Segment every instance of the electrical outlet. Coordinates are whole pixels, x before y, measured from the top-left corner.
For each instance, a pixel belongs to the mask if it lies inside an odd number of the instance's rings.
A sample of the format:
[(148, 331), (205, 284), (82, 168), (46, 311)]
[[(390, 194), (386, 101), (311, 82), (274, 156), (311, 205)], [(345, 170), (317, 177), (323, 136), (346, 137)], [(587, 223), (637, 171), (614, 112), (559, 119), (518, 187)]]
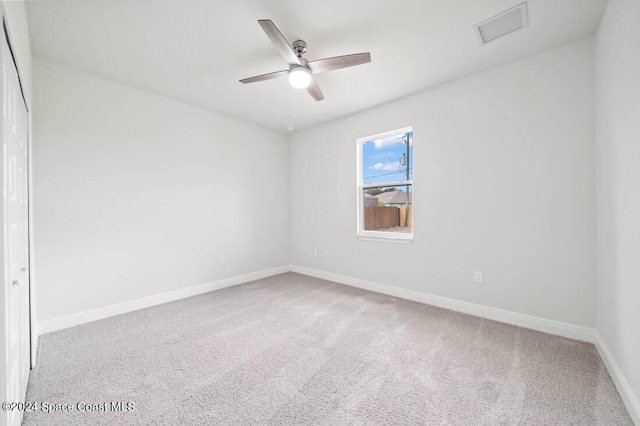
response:
[(226, 256), (220, 256), (219, 259), (219, 264), (226, 264), (227, 262), (226, 258), (224, 257)]
[(482, 283), (483, 281), (483, 275), (481, 271), (475, 271), (474, 274), (474, 282), (478, 283)]

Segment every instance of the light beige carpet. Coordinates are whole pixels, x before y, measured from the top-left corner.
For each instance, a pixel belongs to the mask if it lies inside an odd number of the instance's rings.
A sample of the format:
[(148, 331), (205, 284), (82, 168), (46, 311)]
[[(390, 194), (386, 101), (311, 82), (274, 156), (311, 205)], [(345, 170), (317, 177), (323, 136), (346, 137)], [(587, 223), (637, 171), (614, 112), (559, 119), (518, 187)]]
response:
[[(421, 304), (361, 290), (293, 273), (289, 273), (45, 335), (40, 339), (39, 362), (29, 381), (27, 401), (71, 404), (73, 411), (46, 414), (42, 411), (25, 413), (25, 425), (94, 425), (103, 424), (220, 425), (278, 424), (299, 425), (407, 424), (450, 425), (628, 425), (632, 423), (594, 346)], [(104, 413), (79, 411), (77, 403), (106, 404)], [(110, 402), (134, 403), (134, 411), (111, 411)]]

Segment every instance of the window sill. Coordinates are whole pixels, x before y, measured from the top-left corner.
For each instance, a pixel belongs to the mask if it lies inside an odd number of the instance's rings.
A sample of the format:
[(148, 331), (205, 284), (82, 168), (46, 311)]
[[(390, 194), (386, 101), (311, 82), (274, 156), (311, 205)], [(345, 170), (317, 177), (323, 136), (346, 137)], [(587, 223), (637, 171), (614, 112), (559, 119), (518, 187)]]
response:
[(366, 241), (389, 243), (400, 244), (409, 244), (413, 242), (413, 234), (400, 236), (391, 236), (376, 234), (361, 234), (356, 236), (361, 240)]

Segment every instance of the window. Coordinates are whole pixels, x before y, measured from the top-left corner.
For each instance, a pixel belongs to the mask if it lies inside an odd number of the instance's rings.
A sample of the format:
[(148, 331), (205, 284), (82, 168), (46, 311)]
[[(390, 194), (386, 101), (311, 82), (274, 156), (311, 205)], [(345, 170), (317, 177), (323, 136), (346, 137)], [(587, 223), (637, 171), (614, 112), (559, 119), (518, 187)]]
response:
[(357, 222), (358, 230), (358, 236), (375, 238), (399, 240), (413, 240), (412, 200), (414, 159), (413, 152), (413, 134), (412, 127), (406, 128), (358, 139), (357, 144), (358, 172), (358, 218)]

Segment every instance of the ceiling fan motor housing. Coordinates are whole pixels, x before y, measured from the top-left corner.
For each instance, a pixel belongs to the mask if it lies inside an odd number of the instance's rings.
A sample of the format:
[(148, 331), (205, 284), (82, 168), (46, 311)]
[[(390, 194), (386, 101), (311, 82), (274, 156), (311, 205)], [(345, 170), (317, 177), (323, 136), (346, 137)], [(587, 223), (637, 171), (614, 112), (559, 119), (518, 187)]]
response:
[(297, 40), (293, 42), (292, 47), (297, 56), (300, 57), (307, 52), (306, 42), (302, 40)]

